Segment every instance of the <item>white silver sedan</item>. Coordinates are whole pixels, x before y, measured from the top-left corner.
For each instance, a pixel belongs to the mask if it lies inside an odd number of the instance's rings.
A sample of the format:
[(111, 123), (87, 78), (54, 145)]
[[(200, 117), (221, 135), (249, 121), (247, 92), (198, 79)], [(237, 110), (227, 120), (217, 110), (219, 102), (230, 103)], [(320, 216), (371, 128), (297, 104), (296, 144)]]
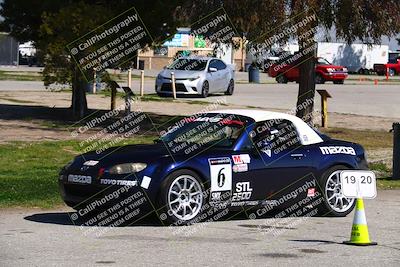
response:
[(204, 98), (213, 93), (224, 93), (228, 95), (232, 95), (234, 90), (234, 68), (226, 64), (221, 60), (217, 58), (207, 57), (183, 57), (176, 60), (170, 65), (165, 68), (157, 75), (155, 89), (157, 94), (161, 96), (172, 95), (172, 87), (171, 72), (174, 72), (175, 78), (176, 95), (199, 95)]

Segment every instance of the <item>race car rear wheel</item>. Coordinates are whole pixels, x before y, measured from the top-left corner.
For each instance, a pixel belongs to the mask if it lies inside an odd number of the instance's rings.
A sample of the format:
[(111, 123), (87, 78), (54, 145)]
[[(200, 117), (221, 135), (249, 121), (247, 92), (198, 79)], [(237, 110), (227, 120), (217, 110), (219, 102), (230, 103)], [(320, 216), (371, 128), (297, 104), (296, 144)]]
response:
[(200, 178), (195, 172), (188, 170), (179, 170), (168, 176), (162, 185), (160, 199), (161, 210), (160, 219), (176, 225), (187, 225), (197, 221), (196, 219), (201, 215), (203, 207), (205, 203), (204, 192), (205, 191)]
[(348, 214), (352, 211), (355, 205), (355, 198), (346, 198), (342, 193), (340, 181), (340, 174), (341, 170), (349, 169), (345, 166), (338, 165), (333, 167), (329, 169), (323, 174), (321, 179), (323, 192), (324, 196), (324, 200), (320, 208), (319, 214), (324, 215), (338, 217), (346, 216)]

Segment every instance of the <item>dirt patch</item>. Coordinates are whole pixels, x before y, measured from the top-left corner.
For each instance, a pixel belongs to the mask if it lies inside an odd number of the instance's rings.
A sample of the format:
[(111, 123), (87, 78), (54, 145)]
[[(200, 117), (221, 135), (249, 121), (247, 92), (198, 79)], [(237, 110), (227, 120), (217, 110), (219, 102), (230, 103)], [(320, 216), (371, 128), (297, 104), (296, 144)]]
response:
[[(70, 131), (65, 128), (53, 127), (48, 125), (44, 125), (44, 122), (50, 120), (62, 120), (69, 115), (68, 107), (71, 105), (71, 92), (32, 91), (32, 92), (11, 91), (0, 92), (0, 143), (12, 141), (31, 141), (54, 140), (63, 140), (71, 138)], [(173, 116), (188, 115), (202, 111), (216, 109), (247, 108), (245, 107), (232, 105), (209, 103), (211, 104), (191, 104), (189, 100), (185, 99), (178, 102), (170, 100), (171, 101), (142, 101), (138, 103), (142, 111), (146, 113), (150, 112), (156, 114), (161, 114)], [(329, 126), (356, 129), (381, 130), (389, 131), (395, 119), (376, 117), (361, 116), (348, 114), (329, 113)], [(88, 107), (92, 109), (108, 110), (110, 106), (110, 97), (106, 97), (102, 95), (87, 95)], [(225, 96), (214, 96), (215, 102), (219, 101), (222, 102)], [(121, 98), (117, 98), (117, 106), (122, 106), (125, 101)], [(385, 158), (390, 158), (389, 151), (382, 151)], [(376, 157), (372, 153), (371, 158)], [(381, 155), (379, 151), (376, 155)]]

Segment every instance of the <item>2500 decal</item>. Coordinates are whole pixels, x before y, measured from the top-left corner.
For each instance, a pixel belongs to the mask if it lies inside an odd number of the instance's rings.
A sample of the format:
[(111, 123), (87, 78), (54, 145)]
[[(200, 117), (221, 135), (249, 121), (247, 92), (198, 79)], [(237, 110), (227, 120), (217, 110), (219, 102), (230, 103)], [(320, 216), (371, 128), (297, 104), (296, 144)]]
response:
[(236, 183), (235, 191), (232, 196), (232, 201), (238, 201), (249, 200), (251, 197), (253, 189), (250, 186), (250, 182), (238, 182), (240, 183)]

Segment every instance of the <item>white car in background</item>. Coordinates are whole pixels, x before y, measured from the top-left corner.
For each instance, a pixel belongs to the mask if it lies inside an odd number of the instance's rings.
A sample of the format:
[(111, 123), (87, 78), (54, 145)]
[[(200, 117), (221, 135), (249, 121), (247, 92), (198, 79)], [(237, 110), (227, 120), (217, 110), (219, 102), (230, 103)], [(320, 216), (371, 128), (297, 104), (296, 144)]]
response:
[(176, 60), (170, 65), (165, 68), (157, 75), (155, 89), (157, 94), (161, 96), (172, 95), (172, 89), (171, 72), (174, 72), (175, 76), (176, 95), (199, 95), (204, 98), (213, 93), (224, 93), (228, 95), (232, 95), (234, 90), (234, 68), (226, 64), (221, 59), (210, 57), (181, 57)]

